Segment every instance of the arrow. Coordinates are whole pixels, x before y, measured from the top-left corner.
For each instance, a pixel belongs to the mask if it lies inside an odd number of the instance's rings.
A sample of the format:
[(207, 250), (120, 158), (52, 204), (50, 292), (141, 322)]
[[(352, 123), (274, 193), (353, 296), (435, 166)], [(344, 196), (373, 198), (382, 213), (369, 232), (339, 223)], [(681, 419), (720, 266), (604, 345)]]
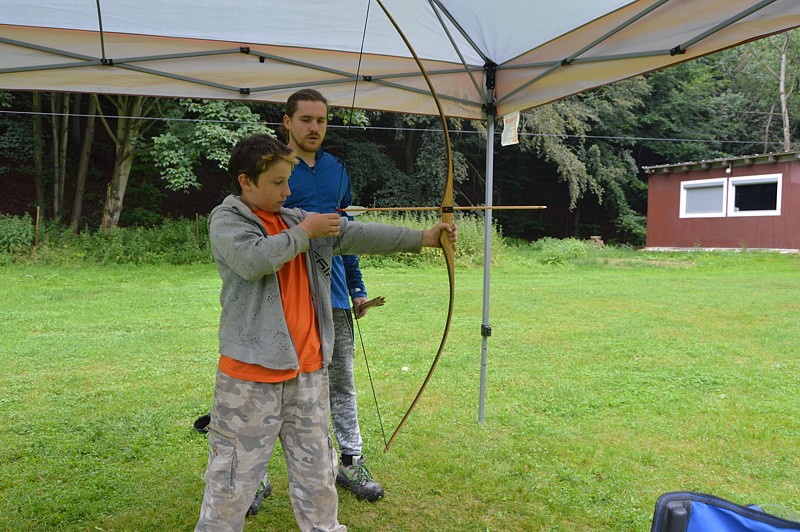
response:
[[(369, 212), (394, 211), (440, 211), (443, 207), (429, 206), (405, 207), (391, 207), (375, 208), (356, 206), (350, 206), (343, 209), (337, 209), (337, 212), (343, 213), (351, 216), (355, 216)], [(467, 211), (474, 210), (478, 211), (483, 210), (537, 210), (546, 209), (546, 206), (455, 206), (451, 208), (455, 211)]]

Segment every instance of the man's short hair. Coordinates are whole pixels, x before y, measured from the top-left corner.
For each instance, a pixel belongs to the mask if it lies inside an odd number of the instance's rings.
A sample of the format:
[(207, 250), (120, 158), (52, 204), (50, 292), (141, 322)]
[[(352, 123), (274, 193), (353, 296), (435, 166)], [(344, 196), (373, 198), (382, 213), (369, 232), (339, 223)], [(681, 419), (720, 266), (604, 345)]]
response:
[(314, 89), (301, 89), (292, 94), (287, 100), (285, 114), (291, 118), (297, 110), (298, 102), (303, 101), (323, 102), (326, 106), (326, 112), (330, 109), (327, 101), (323, 95), (318, 91)]

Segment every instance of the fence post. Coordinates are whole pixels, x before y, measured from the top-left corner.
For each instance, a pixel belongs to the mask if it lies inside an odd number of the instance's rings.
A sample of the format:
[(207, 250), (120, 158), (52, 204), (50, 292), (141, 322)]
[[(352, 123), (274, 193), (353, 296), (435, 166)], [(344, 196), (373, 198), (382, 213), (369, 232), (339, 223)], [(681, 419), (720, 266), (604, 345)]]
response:
[(38, 246), (39, 235), (40, 215), (40, 207), (41, 206), (37, 205), (36, 210), (35, 233), (34, 251), (37, 251), (36, 250)]

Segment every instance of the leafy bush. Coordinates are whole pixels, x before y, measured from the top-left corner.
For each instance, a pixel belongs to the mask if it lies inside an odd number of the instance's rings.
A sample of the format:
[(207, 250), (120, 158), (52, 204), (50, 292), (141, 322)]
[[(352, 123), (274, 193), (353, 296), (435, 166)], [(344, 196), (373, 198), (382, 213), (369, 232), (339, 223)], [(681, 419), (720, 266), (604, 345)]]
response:
[[(59, 263), (135, 264), (184, 264), (212, 262), (208, 231), (207, 218), (201, 216), (196, 224), (194, 220), (181, 219), (177, 220), (165, 219), (155, 227), (118, 227), (106, 232), (85, 230), (76, 236), (67, 226), (51, 222), (44, 222), (41, 231), (41, 244), (35, 260)], [(483, 261), (484, 237), (483, 221), (481, 217), (460, 215), (456, 219), (459, 229), (459, 239), (455, 254), (457, 264), (461, 266), (481, 265)], [(442, 264), (441, 250), (425, 248), (421, 254), (402, 253), (387, 256), (365, 255), (361, 257), (361, 263), (366, 266), (393, 266), (431, 264)], [(417, 229), (427, 229), (433, 227), (439, 220), (435, 214), (394, 215), (369, 213), (358, 217), (358, 221), (387, 223)], [(499, 262), (509, 248), (496, 225), (493, 230), (491, 256), (493, 264)], [(20, 231), (6, 229), (0, 237), (7, 239)], [(28, 216), (27, 223), (30, 233), (26, 238), (32, 244), (32, 225)], [(27, 248), (20, 248), (19, 254), (31, 249), (30, 243)]]
[(0, 214), (0, 254), (18, 255), (30, 252), (34, 244), (34, 225), (31, 216), (27, 213), (20, 217), (5, 215)]
[(127, 227), (132, 226), (139, 226), (154, 227), (163, 222), (164, 218), (159, 211), (161, 203), (166, 194), (164, 193), (163, 189), (148, 181), (135, 184), (129, 184), (125, 197), (126, 208), (121, 212), (120, 224)]
[(52, 223), (45, 226), (43, 233), (43, 246), (37, 259), (58, 262), (86, 262), (102, 264), (181, 264), (212, 262), (206, 217), (200, 217), (197, 221), (184, 219), (174, 220), (166, 219), (160, 225), (153, 227), (138, 227), (114, 228), (107, 232), (84, 231), (76, 235), (62, 225)]
[(570, 260), (586, 257), (589, 254), (588, 243), (574, 238), (558, 239), (549, 237), (545, 237), (533, 243), (532, 246), (533, 250), (537, 252), (538, 261), (544, 264), (562, 264)]
[(621, 233), (626, 236), (628, 243), (635, 246), (639, 246), (644, 245), (646, 241), (647, 225), (647, 217), (639, 214), (629, 209), (628, 212), (621, 214), (614, 220), (614, 224)]

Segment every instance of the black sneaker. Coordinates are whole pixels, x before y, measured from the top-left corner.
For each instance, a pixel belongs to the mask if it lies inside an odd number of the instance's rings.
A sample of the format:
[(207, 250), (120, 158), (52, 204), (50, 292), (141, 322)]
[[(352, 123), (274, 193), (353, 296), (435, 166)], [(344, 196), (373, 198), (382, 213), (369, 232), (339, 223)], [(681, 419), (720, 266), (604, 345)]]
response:
[(365, 499), (370, 502), (374, 502), (383, 497), (384, 493), (382, 488), (379, 483), (374, 482), (365, 464), (365, 459), (363, 455), (354, 458), (351, 466), (340, 465), (336, 481), (338, 485), (350, 490), (356, 494), (361, 499)]
[(263, 499), (269, 497), (272, 492), (272, 487), (267, 474), (265, 474), (250, 506), (246, 515), (251, 515), (255, 516), (259, 511), (263, 503)]
[(208, 433), (208, 426), (210, 422), (210, 414), (206, 414), (196, 419), (193, 425), (194, 430), (200, 433)]

